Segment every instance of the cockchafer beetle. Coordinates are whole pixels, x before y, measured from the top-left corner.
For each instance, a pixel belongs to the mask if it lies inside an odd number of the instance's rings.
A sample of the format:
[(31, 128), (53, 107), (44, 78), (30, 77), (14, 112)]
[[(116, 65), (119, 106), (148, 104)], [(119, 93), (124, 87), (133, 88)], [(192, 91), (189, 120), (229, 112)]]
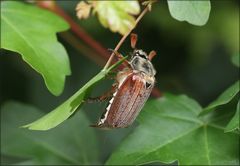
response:
[[(119, 71), (116, 76), (116, 81), (114, 91), (112, 94), (107, 107), (104, 113), (101, 117), (97, 124), (90, 126), (101, 128), (123, 128), (127, 127), (132, 124), (143, 107), (150, 95), (155, 83), (155, 76), (156, 72), (151, 62), (152, 58), (156, 55), (156, 51), (151, 51), (148, 56), (147, 53), (140, 49), (136, 49), (137, 35), (135, 34), (131, 34), (131, 47), (133, 48), (133, 52), (130, 54), (131, 56), (129, 61), (124, 61), (123, 63), (124, 67), (123, 70)], [(119, 59), (123, 57), (120, 53), (114, 52)]]

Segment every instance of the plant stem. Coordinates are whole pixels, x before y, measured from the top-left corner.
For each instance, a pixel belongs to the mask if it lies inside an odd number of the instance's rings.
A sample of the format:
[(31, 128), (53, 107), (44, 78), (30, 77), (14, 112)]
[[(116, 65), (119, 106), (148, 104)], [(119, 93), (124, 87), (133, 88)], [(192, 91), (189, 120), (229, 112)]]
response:
[[(147, 12), (149, 9), (150, 4), (151, 6), (151, 1), (145, 8), (142, 12), (138, 17), (135, 22), (134, 26), (123, 36), (115, 48), (114, 51), (117, 51), (123, 43), (127, 37), (128, 37), (131, 32), (137, 25), (142, 18)], [(103, 69), (104, 70), (106, 70), (110, 65), (112, 61), (114, 56), (114, 52), (113, 52), (107, 62)]]

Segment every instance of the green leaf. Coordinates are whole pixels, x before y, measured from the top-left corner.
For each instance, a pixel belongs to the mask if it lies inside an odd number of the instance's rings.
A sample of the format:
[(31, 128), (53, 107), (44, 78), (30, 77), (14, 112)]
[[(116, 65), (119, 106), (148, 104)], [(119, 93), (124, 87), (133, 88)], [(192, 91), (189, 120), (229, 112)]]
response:
[(239, 61), (240, 61), (239, 53), (237, 54), (232, 56), (231, 60), (234, 65), (238, 67), (240, 67)]
[(191, 24), (201, 26), (207, 23), (209, 17), (211, 6), (211, 5), (209, 0), (199, 1), (188, 0), (184, 1), (178, 1), (168, 0), (168, 5), (171, 16), (176, 19), (180, 21), (186, 21)]
[(228, 124), (225, 129), (225, 132), (231, 132), (236, 130), (240, 131), (239, 124), (239, 119), (240, 121), (239, 116), (240, 118), (239, 114), (240, 106), (240, 100), (237, 105), (237, 109), (235, 115), (234, 116)]
[(57, 41), (56, 32), (67, 30), (69, 28), (68, 24), (59, 17), (52, 13), (42, 9), (29, 5), (19, 2), (9, 1), (1, 2), (1, 48), (2, 48), (16, 52), (22, 55), (23, 60), (26, 62), (34, 69), (43, 76), (45, 82), (48, 89), (55, 95), (59, 95), (63, 91), (65, 79), (65, 76), (71, 73), (70, 69), (69, 60), (66, 51), (62, 45)]
[[(15, 163), (20, 163), (23, 165), (30, 165), (34, 164), (41, 165), (64, 165), (62, 164), (71, 165), (87, 165), (97, 163), (99, 154), (98, 150), (98, 146), (96, 136), (94, 129), (89, 127), (89, 122), (83, 112), (79, 111), (76, 115), (63, 125), (56, 128), (50, 131), (43, 132), (39, 131), (32, 131), (21, 128), (18, 127), (28, 122), (32, 119), (42, 115), (43, 113), (37, 109), (31, 106), (24, 104), (16, 102), (6, 102), (1, 108), (1, 155), (10, 156), (21, 160)], [(0, 163), (6, 165), (10, 165), (10, 163)]]
[(239, 149), (238, 144), (239, 140), (239, 136), (233, 133), (227, 134), (223, 133), (224, 128), (217, 123), (221, 122), (223, 125), (222, 119), (226, 119), (225, 115), (217, 116), (214, 121), (206, 120), (201, 120), (198, 115), (202, 108), (193, 100), (183, 95), (179, 96), (167, 95), (157, 100), (149, 101), (146, 105), (138, 118), (139, 125), (120, 145), (111, 155), (106, 164), (113, 165), (137, 165), (156, 162), (169, 163), (176, 161), (181, 165), (235, 165), (239, 164)]
[(97, 13), (99, 20), (104, 27), (106, 27), (110, 28), (110, 30), (114, 32), (118, 32), (123, 35), (133, 28), (135, 24), (135, 18), (131, 15), (137, 15), (140, 11), (140, 7), (137, 1), (133, 0), (135, 1), (100, 1), (96, 2), (95, 9), (93, 10)]
[(86, 84), (80, 89), (72, 96), (62, 104), (56, 108), (52, 111), (41, 118), (35, 121), (34, 122), (24, 126), (22, 126), (32, 130), (48, 130), (54, 127), (55, 127), (64, 121), (74, 113), (79, 106), (83, 103), (83, 99), (84, 99), (86, 95), (88, 90), (92, 88), (94, 85), (105, 77), (105, 73), (103, 72), (101, 72), (93, 78)]
[(229, 103), (234, 97), (235, 96), (236, 96), (239, 91), (239, 84), (240, 82), (238, 81), (235, 83), (220, 95), (216, 100), (211, 103), (204, 109), (203, 110), (200, 114), (201, 115), (203, 115), (211, 111), (213, 111), (215, 107)]
[(109, 72), (123, 62), (127, 57), (124, 58), (105, 70), (103, 70), (94, 77), (88, 82), (72, 96), (67, 100), (59, 106), (52, 111), (41, 118), (31, 123), (24, 126), (22, 126), (32, 130), (47, 130), (57, 126), (58, 125), (64, 121), (73, 114), (76, 110), (76, 109), (80, 107), (83, 102), (84, 99), (89, 92), (94, 86), (95, 84), (104, 79)]

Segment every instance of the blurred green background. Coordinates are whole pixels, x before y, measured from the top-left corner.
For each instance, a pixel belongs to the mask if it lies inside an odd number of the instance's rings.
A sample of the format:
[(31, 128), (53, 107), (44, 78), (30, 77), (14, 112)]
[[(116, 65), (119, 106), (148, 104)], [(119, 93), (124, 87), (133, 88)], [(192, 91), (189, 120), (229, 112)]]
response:
[[(167, 2), (162, 1), (154, 4), (152, 11), (146, 15), (134, 31), (139, 35), (139, 40), (137, 46), (148, 52), (156, 49), (157, 55), (153, 61), (153, 63), (157, 71), (157, 80), (156, 87), (162, 92), (169, 92), (177, 94), (186, 94), (199, 102), (202, 106), (206, 106), (210, 102), (216, 98), (219, 94), (236, 81), (239, 77), (239, 69), (232, 64), (231, 59), (233, 55), (239, 54), (239, 1), (211, 1), (211, 11), (209, 19), (206, 25), (202, 26), (195, 26), (184, 22), (180, 22), (172, 18), (168, 9)], [(20, 56), (12, 52), (1, 50), (0, 63), (0, 101), (1, 107), (5, 101), (13, 100), (31, 105), (45, 112), (49, 112), (64, 101), (101, 70), (101, 66), (90, 60), (91, 54), (84, 55), (64, 40), (60, 35), (59, 37), (60, 42), (64, 44), (69, 56), (71, 64), (72, 75), (67, 77), (64, 92), (58, 97), (53, 96), (47, 89), (41, 76), (34, 71), (27, 64), (23, 62)], [(102, 27), (95, 15), (86, 20), (78, 20), (75, 15), (75, 7), (78, 1), (60, 1), (58, 3), (66, 12), (72, 16), (86, 32), (106, 48), (114, 48), (120, 39), (120, 35), (112, 32)], [(108, 158), (110, 153), (129, 132), (133, 129), (136, 124), (127, 129), (105, 131), (94, 129), (90, 129), (97, 135), (96, 143), (99, 149), (91, 149), (99, 152), (100, 156), (94, 163), (102, 163)], [(89, 120), (89, 124), (95, 123), (103, 111), (107, 103), (85, 104), (81, 110), (86, 114)], [(112, 80), (106, 80), (98, 85), (91, 96), (97, 96), (111, 87)], [(129, 38), (120, 49), (121, 54), (127, 54), (130, 50), (131, 52)], [(15, 162), (16, 160), (8, 156), (2, 156), (1, 159), (7, 162)], [(75, 127), (75, 130), (82, 130), (79, 128)], [(83, 142), (88, 141), (87, 138)], [(1, 135), (5, 134), (1, 132)]]

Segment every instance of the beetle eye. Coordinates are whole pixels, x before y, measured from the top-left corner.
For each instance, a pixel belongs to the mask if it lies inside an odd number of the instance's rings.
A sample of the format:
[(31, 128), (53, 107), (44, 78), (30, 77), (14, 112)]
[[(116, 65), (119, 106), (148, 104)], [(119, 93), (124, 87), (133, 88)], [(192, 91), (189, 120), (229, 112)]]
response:
[(147, 82), (146, 83), (146, 89), (150, 88), (152, 84)]
[(135, 56), (138, 56), (142, 58), (147, 59), (145, 55), (142, 53), (138, 51), (136, 51)]
[(139, 54), (140, 57), (146, 59), (147, 59), (145, 55), (141, 54)]

